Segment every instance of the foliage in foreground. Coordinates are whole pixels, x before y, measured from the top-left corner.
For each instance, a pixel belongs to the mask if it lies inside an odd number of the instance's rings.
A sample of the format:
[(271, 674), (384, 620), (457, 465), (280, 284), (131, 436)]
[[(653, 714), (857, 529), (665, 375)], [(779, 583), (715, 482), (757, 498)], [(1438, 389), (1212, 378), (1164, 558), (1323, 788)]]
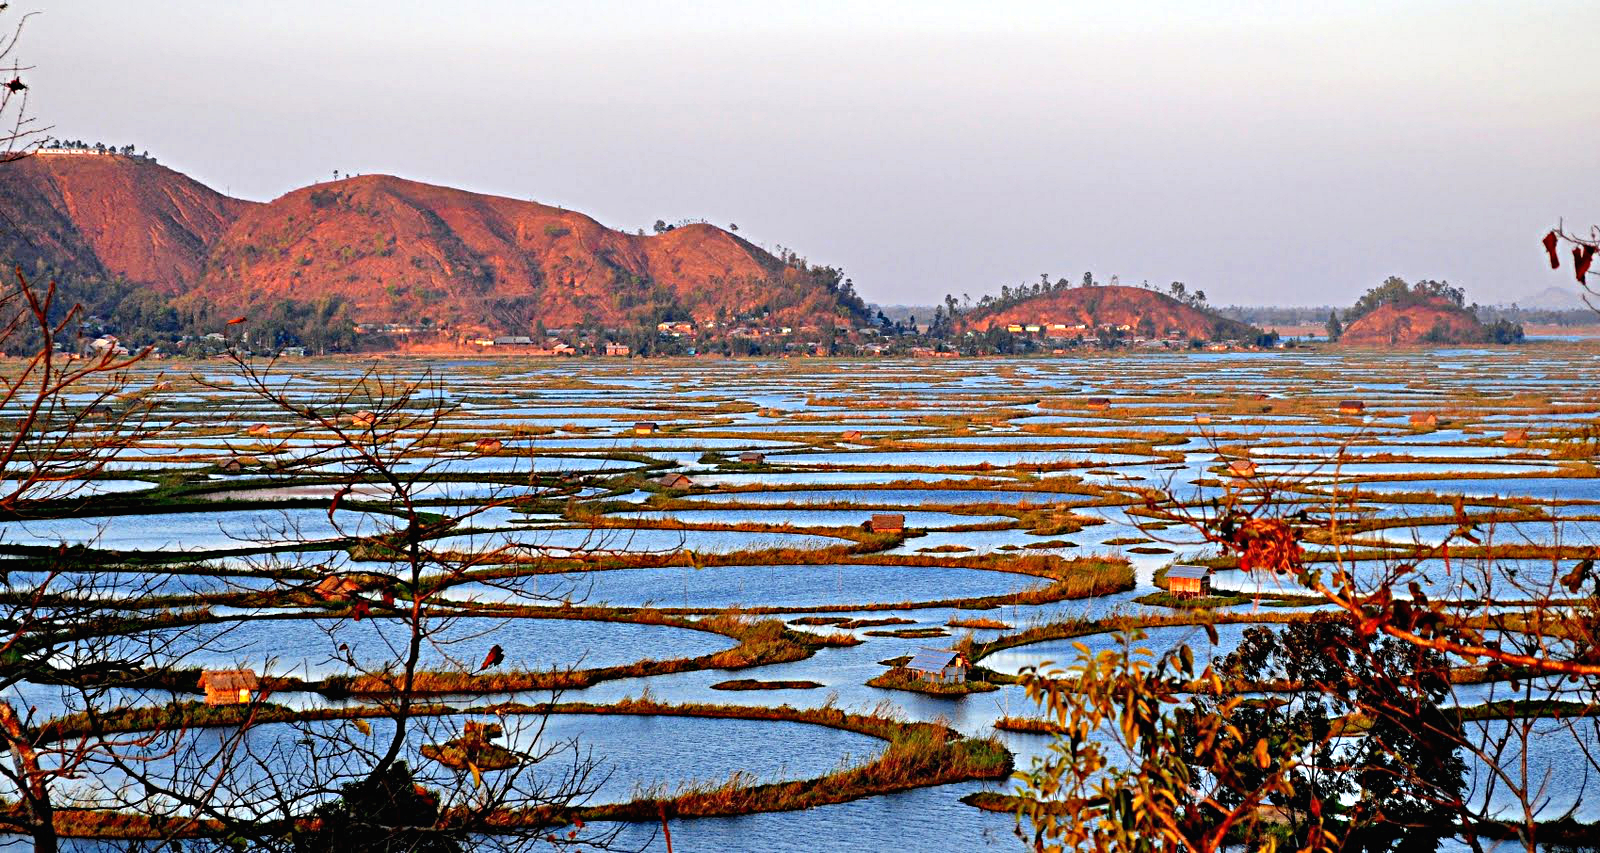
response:
[[(1023, 774), (1015, 809), (1033, 827), (1032, 845), (1039, 850), (1213, 850), (1240, 843), (1251, 849), (1428, 850), (1457, 830), (1456, 818), (1465, 812), (1459, 719), (1438, 707), (1450, 684), (1443, 656), (1362, 631), (1356, 620), (1334, 616), (1292, 623), (1278, 632), (1264, 626), (1247, 630), (1244, 642), (1216, 666), (1197, 669), (1193, 650), (1183, 645), (1159, 657), (1140, 647), (1142, 632), (1123, 633), (1121, 646), (1094, 654), (1084, 646), (1071, 669), (1023, 673), (1024, 688), (1047, 712), (1029, 728), (1057, 734), (1050, 753)], [(1265, 699), (1195, 694), (1193, 686), (1208, 683), (1221, 695), (1224, 682), (1276, 680), (1302, 684), (1304, 689)], [(1359, 738), (1339, 738), (1341, 721), (1355, 714), (1369, 720), (1371, 726)]]

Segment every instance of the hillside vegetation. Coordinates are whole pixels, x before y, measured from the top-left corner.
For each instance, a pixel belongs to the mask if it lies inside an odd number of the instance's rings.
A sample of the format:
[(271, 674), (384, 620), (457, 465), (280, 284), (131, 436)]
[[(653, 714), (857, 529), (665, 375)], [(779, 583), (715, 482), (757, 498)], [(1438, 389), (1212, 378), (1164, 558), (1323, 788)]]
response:
[(1096, 285), (1071, 288), (1052, 288), (1021, 298), (980, 307), (960, 319), (970, 328), (984, 331), (1022, 326), (1025, 334), (1029, 326), (1039, 326), (1037, 334), (1066, 339), (1094, 339), (1108, 332), (1151, 339), (1255, 341), (1261, 330), (1210, 311), (1203, 298), (1183, 300), (1177, 296), (1145, 288), (1114, 285)]
[(1427, 344), (1512, 343), (1523, 339), (1523, 331), (1520, 325), (1504, 319), (1486, 325), (1477, 317), (1477, 306), (1466, 306), (1464, 290), (1440, 281), (1424, 280), (1411, 284), (1398, 277), (1390, 277), (1383, 284), (1371, 289), (1345, 312), (1341, 323), (1330, 323), (1330, 330), (1341, 342), (1352, 345), (1383, 346)]

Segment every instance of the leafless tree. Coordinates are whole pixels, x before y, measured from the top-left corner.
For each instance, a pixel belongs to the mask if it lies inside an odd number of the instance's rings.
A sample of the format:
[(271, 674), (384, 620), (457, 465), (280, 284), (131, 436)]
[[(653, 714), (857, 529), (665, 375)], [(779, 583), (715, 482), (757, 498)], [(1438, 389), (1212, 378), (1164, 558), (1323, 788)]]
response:
[(391, 379), (374, 370), (313, 396), (298, 393), (291, 377), (236, 353), (227, 382), (212, 387), (263, 402), (281, 416), (274, 429), (255, 428), (265, 455), (282, 458), (257, 472), (276, 481), (326, 483), (328, 520), (342, 541), (354, 542), (375, 569), (351, 568), (335, 562), (313, 565), (309, 582), (263, 566), (260, 575), (281, 577), (272, 592), (279, 603), (325, 607), (329, 616), (314, 624), (337, 676), (322, 681), (323, 690), (347, 689), (362, 700), (352, 714), (284, 714), (260, 702), (202, 736), (177, 728), (150, 744), (150, 757), (106, 753), (98, 766), (102, 777), (125, 783), (101, 788), (101, 808), (155, 817), (176, 836), (204, 835), (261, 849), (310, 850), (337, 838), (399, 839), (419, 850), (450, 850), (470, 835), (475, 845), (514, 848), (534, 843), (604, 848), (615, 838), (612, 830), (555, 828), (605, 780), (598, 761), (576, 739), (551, 737), (539, 707), (496, 706), (491, 712), (465, 716), (430, 700), (445, 684), (462, 693), (494, 692), (493, 675), (503, 656), (492, 635), (519, 606), (568, 603), (573, 593), (548, 583), (533, 589), (501, 577), (495, 585), (507, 598), (479, 607), (454, 594), (479, 568), (529, 557), (529, 549), (512, 540), (452, 538), (481, 517), (510, 507), (540, 489), (530, 469), (520, 485), (461, 502), (440, 475), (461, 459), (495, 458), (499, 441), (460, 447), (442, 426), (454, 408), (437, 376)]
[[(148, 744), (145, 735), (100, 737), (87, 731), (63, 738), (42, 734), (41, 726), (49, 716), (24, 700), (41, 684), (101, 693), (141, 671), (148, 662), (165, 651), (166, 642), (158, 639), (141, 649), (120, 634), (122, 602), (149, 594), (151, 579), (119, 576), (80, 566), (44, 547), (13, 562), (0, 595), (0, 744), (8, 754), (0, 769), (19, 805), (0, 814), (0, 823), (29, 837), (36, 850), (55, 850), (55, 787), (79, 773), (93, 755), (121, 749), (140, 750)], [(75, 510), (95, 478), (124, 448), (153, 432), (147, 418), (152, 402), (131, 371), (147, 353), (119, 354), (110, 347), (81, 358), (62, 345), (75, 334), (80, 317), (76, 306), (58, 312), (54, 284), (37, 289), (18, 268), (8, 291), (0, 299), (0, 344), (11, 350), (20, 344), (33, 350), (0, 374), (0, 410), (8, 415), (0, 424), (0, 520), (16, 522)]]
[[(23, 76), (33, 68), (22, 64), (17, 54), (24, 27), (30, 15), (25, 15), (6, 33), (0, 33), (0, 164), (27, 157), (39, 145), (50, 128), (38, 126), (36, 118), (30, 114), (28, 107), (30, 86)], [(0, 15), (5, 14), (8, 4), (0, 5)]]

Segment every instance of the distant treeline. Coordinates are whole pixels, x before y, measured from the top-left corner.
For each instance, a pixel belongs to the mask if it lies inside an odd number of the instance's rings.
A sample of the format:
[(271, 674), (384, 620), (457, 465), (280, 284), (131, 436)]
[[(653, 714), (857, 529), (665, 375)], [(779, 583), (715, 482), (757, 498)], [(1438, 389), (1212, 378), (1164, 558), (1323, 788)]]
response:
[(1216, 312), (1223, 317), (1265, 328), (1276, 326), (1309, 325), (1322, 325), (1333, 311), (1339, 310), (1334, 306), (1329, 305), (1315, 306), (1252, 306), (1230, 305), (1217, 308)]
[(1526, 324), (1564, 326), (1591, 326), (1600, 324), (1600, 312), (1587, 307), (1559, 309), (1551, 308), (1524, 308), (1514, 304), (1507, 306), (1477, 306), (1479, 318), (1485, 322), (1501, 320)]

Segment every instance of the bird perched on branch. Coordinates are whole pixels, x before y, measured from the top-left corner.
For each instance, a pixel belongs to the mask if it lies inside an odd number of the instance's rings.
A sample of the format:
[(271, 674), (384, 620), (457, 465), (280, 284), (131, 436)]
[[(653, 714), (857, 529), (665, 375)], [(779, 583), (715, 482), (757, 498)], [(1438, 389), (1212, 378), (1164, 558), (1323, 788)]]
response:
[(25, 90), (29, 87), (21, 81), (19, 77), (14, 77), (12, 80), (5, 84), (8, 90), (13, 93), (20, 92)]
[(479, 669), (480, 672), (504, 662), (504, 652), (502, 648), (499, 644), (495, 644), (490, 648)]

